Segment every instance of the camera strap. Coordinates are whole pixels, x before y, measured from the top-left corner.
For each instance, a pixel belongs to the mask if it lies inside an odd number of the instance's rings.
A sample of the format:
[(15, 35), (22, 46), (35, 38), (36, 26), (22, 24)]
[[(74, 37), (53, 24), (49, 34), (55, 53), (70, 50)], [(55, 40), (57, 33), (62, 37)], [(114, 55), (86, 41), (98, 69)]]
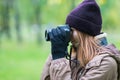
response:
[(70, 64), (70, 69), (72, 65), (71, 62), (75, 63), (77, 67), (78, 62), (79, 63), (77, 59), (77, 54), (76, 56), (73, 60), (71, 56), (72, 54), (72, 48), (74, 48), (74, 46), (72, 44), (70, 47), (70, 54), (68, 54), (66, 55), (66, 59), (68, 59)]

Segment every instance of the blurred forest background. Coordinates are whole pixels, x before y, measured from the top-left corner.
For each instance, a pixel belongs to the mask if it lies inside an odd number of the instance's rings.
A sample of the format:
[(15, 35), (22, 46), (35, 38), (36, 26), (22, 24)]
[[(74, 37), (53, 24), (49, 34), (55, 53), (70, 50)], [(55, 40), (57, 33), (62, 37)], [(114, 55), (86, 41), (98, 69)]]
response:
[[(46, 59), (50, 52), (50, 42), (46, 42), (44, 38), (44, 33), (45, 29), (53, 27), (55, 27), (58, 25), (64, 24), (65, 22), (66, 17), (72, 9), (78, 5), (83, 0), (0, 0), (0, 80), (40, 80), (40, 75), (44, 64)], [(105, 32), (109, 35), (107, 37), (109, 43), (114, 43), (120, 50), (120, 1), (118, 0), (96, 0), (97, 2), (100, 6), (102, 14), (103, 22), (103, 32)]]

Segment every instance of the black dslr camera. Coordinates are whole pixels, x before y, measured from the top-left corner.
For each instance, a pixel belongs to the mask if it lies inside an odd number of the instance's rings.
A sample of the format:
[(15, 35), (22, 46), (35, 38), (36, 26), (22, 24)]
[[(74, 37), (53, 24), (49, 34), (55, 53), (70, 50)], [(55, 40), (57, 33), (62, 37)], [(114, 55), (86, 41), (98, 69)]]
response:
[(46, 41), (50, 41), (50, 35), (49, 35), (53, 30), (54, 29), (54, 32), (56, 30), (57, 32), (58, 28), (60, 30), (59, 35), (62, 36), (67, 37), (65, 38), (69, 40), (66, 41), (70, 41), (70, 27), (67, 25), (58, 25), (57, 28), (55, 28), (49, 29), (45, 30), (45, 37)]

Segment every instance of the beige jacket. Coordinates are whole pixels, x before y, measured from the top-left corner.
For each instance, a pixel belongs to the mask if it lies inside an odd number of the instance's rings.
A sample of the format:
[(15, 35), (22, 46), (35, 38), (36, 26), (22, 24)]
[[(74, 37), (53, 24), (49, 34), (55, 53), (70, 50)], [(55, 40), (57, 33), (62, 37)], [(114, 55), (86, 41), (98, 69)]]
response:
[[(46, 63), (42, 73), (41, 78), (40, 80), (118, 80), (117, 78), (118, 74), (117, 69), (118, 71), (116, 60), (109, 55), (114, 55), (110, 53), (103, 53), (101, 54), (96, 56), (87, 64), (85, 68), (81, 68), (78, 66), (80, 68), (74, 67), (70, 68), (69, 63), (69, 61), (67, 59), (63, 58), (58, 59), (54, 60), (53, 61), (50, 55)], [(77, 78), (74, 78), (74, 76), (77, 76)], [(116, 52), (114, 51), (114, 49), (112, 53)], [(77, 74), (73, 74), (75, 73), (77, 72)]]

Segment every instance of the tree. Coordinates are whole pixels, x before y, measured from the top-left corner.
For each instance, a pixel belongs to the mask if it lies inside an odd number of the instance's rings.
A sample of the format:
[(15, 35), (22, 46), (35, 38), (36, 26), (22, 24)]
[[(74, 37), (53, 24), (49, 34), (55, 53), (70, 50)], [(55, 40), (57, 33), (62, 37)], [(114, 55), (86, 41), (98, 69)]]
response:
[(40, 0), (32, 0), (32, 4), (34, 12), (33, 16), (34, 14), (34, 20), (35, 18), (34, 22), (34, 26), (33, 27), (37, 29), (35, 29), (37, 33), (37, 42), (40, 43), (41, 43), (41, 39), (42, 41), (40, 32), (41, 22), (41, 9)]
[(20, 26), (20, 15), (18, 3), (19, 3), (18, 0), (14, 0), (14, 9), (15, 21), (15, 26), (17, 37), (18, 42), (22, 42), (21, 27)]
[(10, 29), (9, 21), (10, 15), (9, 17), (10, 9), (10, 2), (11, 4), (10, 0), (2, 0), (0, 1), (1, 3), (1, 7), (0, 5), (1, 9), (1, 25), (0, 36), (4, 35), (3, 34), (3, 33), (6, 34), (7, 38), (10, 39), (11, 38)]

